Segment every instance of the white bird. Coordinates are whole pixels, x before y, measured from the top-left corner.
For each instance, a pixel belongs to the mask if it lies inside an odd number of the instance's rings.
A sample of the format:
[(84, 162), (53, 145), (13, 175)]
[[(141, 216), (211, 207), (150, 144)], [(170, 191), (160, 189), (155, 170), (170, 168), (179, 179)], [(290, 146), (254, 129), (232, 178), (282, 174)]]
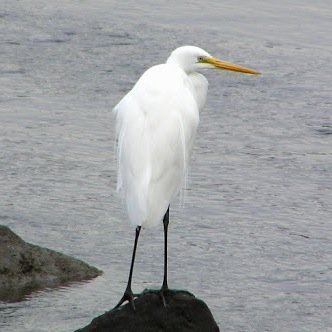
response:
[(122, 298), (115, 308), (119, 307), (122, 303), (128, 300), (135, 310), (134, 295), (131, 288), (132, 277), (138, 238), (142, 226), (147, 228), (158, 225), (163, 221), (165, 241), (164, 256), (164, 278), (162, 287), (160, 292), (165, 306), (165, 300), (164, 296), (168, 289), (167, 278), (167, 232), (169, 220), (169, 207), (171, 199), (178, 193), (183, 184), (199, 121), (199, 113), (205, 105), (208, 87), (208, 80), (197, 71), (206, 68), (217, 68), (251, 74), (259, 74), (255, 70), (220, 60), (212, 56), (201, 48), (190, 46), (185, 46), (175, 49), (164, 64), (156, 65), (147, 70), (139, 79), (134, 86), (115, 107), (113, 111), (116, 117), (116, 125), (118, 145), (118, 188), (122, 193), (125, 200), (130, 223), (136, 227), (135, 242), (127, 287)]

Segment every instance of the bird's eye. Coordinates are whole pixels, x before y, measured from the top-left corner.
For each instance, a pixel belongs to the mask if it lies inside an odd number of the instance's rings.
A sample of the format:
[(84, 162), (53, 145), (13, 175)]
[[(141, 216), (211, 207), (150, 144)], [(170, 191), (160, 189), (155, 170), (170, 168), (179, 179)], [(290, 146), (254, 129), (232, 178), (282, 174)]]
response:
[(199, 61), (197, 62), (203, 62), (203, 56), (198, 56), (197, 60)]

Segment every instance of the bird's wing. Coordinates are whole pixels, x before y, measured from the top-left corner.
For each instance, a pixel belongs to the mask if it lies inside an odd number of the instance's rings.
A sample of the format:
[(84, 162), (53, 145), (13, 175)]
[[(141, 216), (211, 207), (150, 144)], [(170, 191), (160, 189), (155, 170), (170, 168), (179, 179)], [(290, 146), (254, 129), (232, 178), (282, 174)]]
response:
[(117, 119), (119, 168), (118, 173), (118, 186), (124, 193), (130, 220), (134, 225), (152, 225), (161, 221), (172, 197), (177, 193), (181, 186), (184, 178), (187, 161), (190, 155), (198, 123), (198, 112), (197, 105), (188, 88), (185, 81), (185, 76), (166, 65), (161, 65), (152, 68), (145, 73), (132, 89), (115, 108)]

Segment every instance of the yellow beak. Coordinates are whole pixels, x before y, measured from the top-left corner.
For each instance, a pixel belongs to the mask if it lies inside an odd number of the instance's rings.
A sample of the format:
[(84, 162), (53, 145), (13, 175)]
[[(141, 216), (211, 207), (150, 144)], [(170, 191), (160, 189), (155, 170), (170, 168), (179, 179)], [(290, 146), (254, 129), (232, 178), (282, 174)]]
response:
[(217, 68), (224, 69), (222, 70), (227, 70), (244, 73), (249, 74), (260, 74), (259, 72), (253, 69), (249, 68), (239, 65), (224, 61), (221, 60), (214, 57), (204, 57), (204, 62), (207, 63), (214, 65)]

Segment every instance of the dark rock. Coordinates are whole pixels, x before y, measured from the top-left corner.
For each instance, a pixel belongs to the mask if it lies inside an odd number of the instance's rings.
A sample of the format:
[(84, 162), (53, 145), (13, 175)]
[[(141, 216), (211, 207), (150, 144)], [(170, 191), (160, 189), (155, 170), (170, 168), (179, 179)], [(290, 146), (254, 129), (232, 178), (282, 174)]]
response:
[(166, 297), (167, 307), (164, 306), (159, 292), (148, 290), (139, 295), (135, 300), (136, 312), (128, 303), (117, 309), (109, 311), (93, 320), (88, 326), (76, 331), (77, 332), (190, 332), (218, 332), (219, 329), (208, 307), (203, 301), (198, 299), (191, 293), (184, 291), (170, 291), (166, 293)]
[(33, 291), (46, 287), (54, 287), (66, 284), (70, 282), (87, 280), (95, 277), (101, 274), (102, 272), (77, 259), (68, 256), (49, 249), (30, 244), (24, 241), (7, 227), (0, 225), (0, 300), (4, 300), (11, 301), (20, 299)]

